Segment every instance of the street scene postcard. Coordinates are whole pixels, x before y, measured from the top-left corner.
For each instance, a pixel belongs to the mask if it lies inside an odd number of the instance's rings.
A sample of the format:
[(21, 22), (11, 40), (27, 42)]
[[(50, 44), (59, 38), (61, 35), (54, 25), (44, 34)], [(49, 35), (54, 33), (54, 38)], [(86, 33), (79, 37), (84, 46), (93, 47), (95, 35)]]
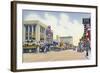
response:
[(22, 14), (22, 54), (22, 60), (24, 63), (37, 62), (55, 61), (63, 61), (80, 60), (86, 60), (91, 59), (91, 14), (89, 13), (83, 12), (79, 12), (55, 11), (37, 10), (28, 10), (23, 9)]

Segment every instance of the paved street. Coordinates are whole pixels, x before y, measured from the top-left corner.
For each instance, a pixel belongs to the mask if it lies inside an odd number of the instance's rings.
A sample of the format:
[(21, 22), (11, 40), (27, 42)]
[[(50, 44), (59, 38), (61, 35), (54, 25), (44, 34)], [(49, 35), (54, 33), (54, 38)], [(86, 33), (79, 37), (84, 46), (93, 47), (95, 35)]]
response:
[(24, 53), (23, 56), (23, 62), (34, 62), (47, 61), (52, 61), (65, 60), (79, 60), (86, 59), (84, 51), (83, 53), (82, 53), (71, 50), (62, 50), (64, 51), (60, 51), (56, 52), (52, 51), (45, 53)]

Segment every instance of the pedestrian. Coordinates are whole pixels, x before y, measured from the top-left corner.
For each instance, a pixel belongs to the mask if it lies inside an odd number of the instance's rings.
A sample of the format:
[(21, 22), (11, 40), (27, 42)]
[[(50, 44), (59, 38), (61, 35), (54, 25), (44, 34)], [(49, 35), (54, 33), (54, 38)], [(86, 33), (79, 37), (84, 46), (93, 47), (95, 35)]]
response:
[(91, 51), (90, 44), (89, 40), (85, 39), (85, 45), (86, 55), (88, 58), (89, 54), (90, 49)]
[(80, 39), (79, 46), (80, 53), (81, 52), (83, 52), (83, 43), (82, 39)]

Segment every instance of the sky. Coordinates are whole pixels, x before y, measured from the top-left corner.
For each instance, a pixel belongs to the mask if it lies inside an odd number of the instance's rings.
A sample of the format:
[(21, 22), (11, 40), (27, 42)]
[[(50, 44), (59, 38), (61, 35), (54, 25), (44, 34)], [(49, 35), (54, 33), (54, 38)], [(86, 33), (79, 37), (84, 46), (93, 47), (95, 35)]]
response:
[(89, 13), (84, 13), (80, 12), (82, 13), (76, 12), (68, 12), (54, 11), (47, 11), (33, 10), (23, 10), (22, 17), (23, 17), (23, 21), (32, 20), (38, 20), (42, 22), (43, 23), (48, 26), (49, 25), (50, 25), (52, 30), (53, 30), (53, 35), (54, 33), (53, 38), (56, 39), (56, 35), (61, 36), (59, 37), (67, 36), (65, 37), (69, 36), (72, 36), (73, 38), (73, 44), (77, 46), (80, 38), (81, 38), (84, 32), (84, 27), (82, 23), (82, 18), (90, 18), (91, 16), (91, 14)]

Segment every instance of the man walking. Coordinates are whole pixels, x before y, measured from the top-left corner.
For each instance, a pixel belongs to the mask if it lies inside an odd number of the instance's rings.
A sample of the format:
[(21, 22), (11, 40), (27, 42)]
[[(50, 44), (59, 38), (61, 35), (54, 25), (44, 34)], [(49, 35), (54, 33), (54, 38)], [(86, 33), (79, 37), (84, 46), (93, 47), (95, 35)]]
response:
[(90, 49), (91, 51), (90, 44), (89, 40), (85, 39), (85, 43), (86, 55), (88, 58), (89, 54)]

